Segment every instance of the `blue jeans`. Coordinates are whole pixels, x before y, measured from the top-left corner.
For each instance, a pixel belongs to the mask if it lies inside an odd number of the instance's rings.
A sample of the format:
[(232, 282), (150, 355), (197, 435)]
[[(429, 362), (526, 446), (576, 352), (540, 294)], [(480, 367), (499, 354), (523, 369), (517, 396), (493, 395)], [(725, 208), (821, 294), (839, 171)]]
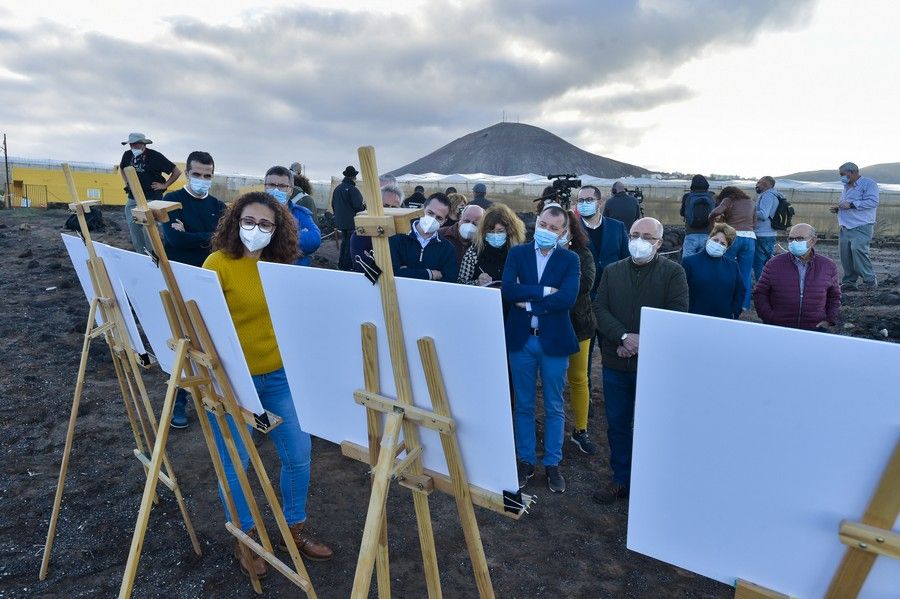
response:
[(753, 273), (755, 281), (759, 281), (764, 267), (768, 260), (772, 258), (776, 241), (776, 236), (757, 236), (755, 246), (755, 252), (753, 262)]
[(548, 466), (556, 466), (561, 461), (565, 422), (563, 392), (568, 364), (568, 356), (552, 356), (545, 354), (537, 336), (531, 335), (522, 350), (509, 352), (509, 362), (515, 394), (514, 422), (515, 444), (518, 459), (533, 465), (536, 463), (536, 437), (535, 414), (537, 374), (540, 370), (543, 391), (544, 413), (544, 448), (543, 465)]
[[(281, 463), (280, 484), (283, 513), (289, 526), (306, 521), (306, 506), (310, 477), (311, 442), (310, 435), (301, 429), (283, 367), (273, 372), (252, 377), (263, 407), (281, 417), (285, 421), (267, 434), (275, 446)], [(242, 492), (222, 435), (215, 418), (207, 411), (213, 430), (217, 448), (222, 459), (227, 481), (235, 502), (241, 528), (245, 533), (255, 526), (246, 500)], [(230, 415), (226, 417), (243, 466), (246, 471), (249, 458), (247, 451), (240, 439), (234, 422)], [(228, 520), (234, 523), (235, 519), (228, 511), (221, 488), (219, 492)]]
[(756, 240), (752, 238), (738, 236), (728, 249), (725, 255), (731, 257), (737, 261), (740, 274), (745, 286), (745, 295), (743, 305), (743, 309), (749, 309), (751, 304), (751, 294), (752, 290), (751, 277), (754, 258), (756, 251)]
[(682, 248), (682, 258), (689, 256), (704, 250), (706, 242), (708, 238), (708, 234), (704, 233), (690, 233), (685, 235)]
[(607, 436), (610, 449), (610, 459), (614, 482), (626, 486), (630, 486), (633, 436), (633, 421), (635, 408), (636, 372), (623, 371), (604, 366), (602, 370), (604, 399), (607, 421)]

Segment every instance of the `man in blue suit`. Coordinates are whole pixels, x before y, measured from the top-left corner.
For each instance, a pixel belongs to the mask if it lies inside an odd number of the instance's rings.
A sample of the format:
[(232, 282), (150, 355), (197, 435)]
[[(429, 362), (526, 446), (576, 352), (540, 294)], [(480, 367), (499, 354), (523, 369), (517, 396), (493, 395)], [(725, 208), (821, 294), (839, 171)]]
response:
[(559, 470), (562, 453), (565, 423), (563, 394), (569, 355), (578, 352), (578, 341), (569, 316), (579, 291), (580, 271), (579, 258), (575, 253), (557, 246), (557, 242), (568, 232), (568, 214), (558, 206), (552, 205), (543, 210), (537, 219), (534, 241), (510, 248), (502, 278), (502, 299), (512, 305), (505, 326), (507, 348), (515, 393), (514, 428), (518, 466), (519, 488), (523, 488), (534, 473), (536, 457), (535, 403), (537, 373), (541, 375), (544, 406), (544, 448), (543, 461), (549, 489), (559, 494), (565, 491), (565, 481)]
[[(608, 265), (628, 257), (628, 239), (625, 225), (620, 221), (603, 215), (604, 207), (601, 202), (601, 192), (596, 186), (587, 185), (580, 188), (577, 201), (578, 212), (581, 217), (581, 225), (589, 239), (589, 247), (594, 257), (596, 269), (596, 278), (590, 295), (592, 302), (596, 296), (603, 269)], [(591, 339), (588, 361), (588, 382), (591, 389), (590, 375), (593, 351), (595, 346), (596, 336)], [(597, 452), (597, 446), (588, 440), (588, 447), (580, 447), (582, 451), (592, 454)]]

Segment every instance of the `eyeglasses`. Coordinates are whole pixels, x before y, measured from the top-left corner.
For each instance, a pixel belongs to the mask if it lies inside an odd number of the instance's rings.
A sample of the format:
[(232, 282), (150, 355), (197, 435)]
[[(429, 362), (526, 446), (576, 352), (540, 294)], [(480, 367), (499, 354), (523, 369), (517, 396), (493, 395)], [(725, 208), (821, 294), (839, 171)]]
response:
[(643, 240), (651, 243), (659, 240), (659, 237), (655, 237), (649, 234), (630, 233), (628, 237), (632, 240), (643, 239)]
[(265, 186), (267, 190), (273, 188), (278, 189), (282, 191), (289, 191), (293, 189), (293, 186), (286, 184), (281, 184), (277, 185), (273, 184), (266, 184)]
[(241, 228), (248, 231), (253, 229), (258, 226), (260, 231), (264, 233), (270, 233), (274, 231), (276, 227), (275, 224), (267, 220), (263, 220), (257, 221), (251, 217), (242, 217), (240, 220), (240, 224)]

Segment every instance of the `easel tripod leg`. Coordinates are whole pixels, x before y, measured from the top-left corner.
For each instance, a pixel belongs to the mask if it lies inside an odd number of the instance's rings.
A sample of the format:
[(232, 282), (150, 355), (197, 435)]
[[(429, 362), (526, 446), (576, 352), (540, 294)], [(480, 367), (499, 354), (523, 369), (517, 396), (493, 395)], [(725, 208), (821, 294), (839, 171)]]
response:
[(40, 580), (44, 580), (47, 574), (63, 493), (66, 475), (73, 442), (75, 427), (80, 404), (91, 340), (91, 331), (94, 325), (98, 301), (96, 297), (91, 303), (86, 327), (78, 372), (63, 454), (50, 522), (48, 529), (39, 577)]
[(145, 534), (149, 520), (151, 506), (158, 481), (165, 446), (168, 438), (169, 426), (173, 412), (175, 395), (178, 388), (177, 383), (179, 370), (185, 359), (188, 340), (182, 339), (177, 342), (175, 350), (173, 374), (169, 381), (160, 419), (160, 430), (154, 445), (147, 481), (145, 486), (137, 521), (119, 594), (119, 599), (125, 599), (130, 596), (133, 588)]
[(403, 418), (402, 414), (392, 414), (387, 417), (385, 429), (378, 460), (374, 470), (371, 495), (351, 595), (352, 599), (366, 599), (369, 595), (369, 589), (384, 519), (385, 506), (394, 458), (394, 451), (398, 441), (400, 428)]

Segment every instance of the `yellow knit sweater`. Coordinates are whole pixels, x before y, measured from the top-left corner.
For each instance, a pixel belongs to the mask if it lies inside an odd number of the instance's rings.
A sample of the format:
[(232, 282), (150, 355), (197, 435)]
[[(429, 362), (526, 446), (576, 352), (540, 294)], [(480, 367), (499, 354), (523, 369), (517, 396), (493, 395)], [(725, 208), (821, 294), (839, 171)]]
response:
[(272, 372), (282, 367), (282, 359), (280, 354), (257, 267), (258, 259), (246, 257), (234, 259), (220, 251), (215, 251), (205, 261), (202, 267), (215, 271), (218, 275), (225, 297), (244, 355), (252, 375), (258, 375)]

